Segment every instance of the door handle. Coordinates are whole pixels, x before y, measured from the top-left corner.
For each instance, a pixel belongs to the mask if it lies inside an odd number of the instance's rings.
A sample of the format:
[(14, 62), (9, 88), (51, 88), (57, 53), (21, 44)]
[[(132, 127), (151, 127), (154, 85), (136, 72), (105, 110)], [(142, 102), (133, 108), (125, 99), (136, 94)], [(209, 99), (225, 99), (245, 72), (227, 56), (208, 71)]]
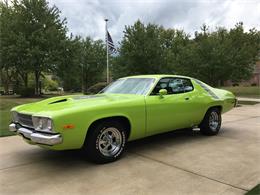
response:
[(185, 100), (189, 100), (189, 97), (186, 97)]

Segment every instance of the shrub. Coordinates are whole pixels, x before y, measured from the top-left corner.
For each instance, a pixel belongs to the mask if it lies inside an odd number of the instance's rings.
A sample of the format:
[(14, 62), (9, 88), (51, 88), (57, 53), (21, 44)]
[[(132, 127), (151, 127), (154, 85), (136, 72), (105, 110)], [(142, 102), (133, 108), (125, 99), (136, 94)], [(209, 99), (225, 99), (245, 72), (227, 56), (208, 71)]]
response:
[(33, 97), (35, 95), (35, 91), (34, 87), (30, 87), (24, 88), (26, 87), (22, 87), (18, 89), (17, 93), (21, 95), (21, 97)]
[(56, 81), (49, 79), (45, 79), (44, 82), (44, 89), (47, 91), (57, 91), (58, 89), (58, 83)]

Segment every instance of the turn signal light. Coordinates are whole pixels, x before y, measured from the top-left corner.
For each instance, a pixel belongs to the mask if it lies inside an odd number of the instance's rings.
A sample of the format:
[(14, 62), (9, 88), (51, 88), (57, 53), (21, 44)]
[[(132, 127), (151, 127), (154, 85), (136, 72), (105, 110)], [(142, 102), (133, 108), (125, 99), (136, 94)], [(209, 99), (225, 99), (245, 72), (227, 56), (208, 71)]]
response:
[(72, 124), (66, 124), (68, 125), (64, 125), (63, 128), (66, 129), (73, 129), (75, 126)]

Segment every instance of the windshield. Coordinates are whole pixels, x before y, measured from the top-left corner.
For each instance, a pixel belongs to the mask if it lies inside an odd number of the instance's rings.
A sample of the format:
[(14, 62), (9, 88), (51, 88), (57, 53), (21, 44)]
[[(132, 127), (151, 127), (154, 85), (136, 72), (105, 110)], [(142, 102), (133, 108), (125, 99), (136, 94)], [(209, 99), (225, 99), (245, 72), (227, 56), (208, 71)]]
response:
[(124, 79), (119, 79), (114, 82), (102, 90), (100, 93), (107, 93), (126, 94), (131, 94), (144, 95), (148, 92), (152, 85), (155, 79), (151, 78), (122, 78)]

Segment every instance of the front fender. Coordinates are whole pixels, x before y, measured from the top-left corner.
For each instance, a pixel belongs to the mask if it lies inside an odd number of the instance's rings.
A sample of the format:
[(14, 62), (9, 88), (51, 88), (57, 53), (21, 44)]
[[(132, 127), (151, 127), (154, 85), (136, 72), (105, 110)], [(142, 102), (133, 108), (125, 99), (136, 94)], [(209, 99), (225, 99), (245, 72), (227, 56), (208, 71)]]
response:
[[(145, 125), (146, 121), (145, 114), (145, 105), (135, 105), (114, 105), (113, 108), (109, 107), (96, 108), (88, 109), (76, 110), (74, 111), (72, 110), (60, 115), (53, 118), (55, 131), (61, 134), (63, 138), (63, 143), (55, 146), (51, 146), (51, 149), (58, 150), (73, 149), (77, 149), (82, 147), (84, 143), (87, 133), (91, 124), (98, 120), (111, 117), (116, 117), (121, 116), (126, 118), (129, 120), (131, 128), (130, 132), (130, 136), (128, 140), (132, 140), (140, 138), (145, 136)], [(64, 126), (70, 126), (74, 128), (64, 128)], [(49, 146), (46, 147), (50, 148)]]

